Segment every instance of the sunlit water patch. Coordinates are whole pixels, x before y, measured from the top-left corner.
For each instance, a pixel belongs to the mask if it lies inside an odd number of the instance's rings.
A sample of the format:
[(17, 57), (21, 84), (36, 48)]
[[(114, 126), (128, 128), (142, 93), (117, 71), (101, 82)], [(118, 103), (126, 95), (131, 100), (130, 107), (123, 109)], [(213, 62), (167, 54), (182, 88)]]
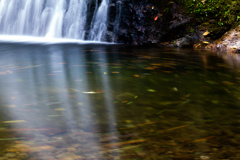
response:
[(56, 159), (134, 159), (198, 159), (239, 159), (239, 139), (240, 111), (239, 107), (240, 101), (240, 71), (238, 65), (239, 55), (230, 55), (180, 49), (170, 49), (135, 47), (122, 45), (72, 44), (58, 44), (50, 45), (3, 43), (0, 47), (0, 107), (1, 111), (0, 122), (0, 154), (2, 159), (39, 159), (43, 160)]

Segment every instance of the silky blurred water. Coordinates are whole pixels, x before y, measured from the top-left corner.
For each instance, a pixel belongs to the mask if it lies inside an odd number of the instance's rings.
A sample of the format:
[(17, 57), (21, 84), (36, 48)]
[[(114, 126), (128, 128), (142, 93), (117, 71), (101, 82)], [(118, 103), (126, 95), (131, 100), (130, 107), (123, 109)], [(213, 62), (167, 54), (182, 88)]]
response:
[[(28, 36), (42, 37), (51, 38), (64, 38), (82, 40), (105, 41), (105, 36), (107, 30), (108, 12), (109, 0), (103, 0), (101, 3), (97, 1), (80, 0), (57, 0), (59, 1), (51, 0), (24, 0), (20, 1), (14, 0), (0, 0), (0, 20), (1, 26), (0, 31), (0, 35)], [(88, 29), (91, 35), (88, 35), (87, 31)], [(93, 9), (95, 6), (95, 11), (93, 14)], [(90, 25), (90, 27), (86, 26)]]
[[(25, 158), (37, 157), (41, 159), (61, 159), (63, 153), (72, 153), (72, 159), (115, 159), (147, 159), (147, 157), (159, 159), (189, 158), (196, 159), (206, 158), (215, 159), (239, 157), (238, 151), (240, 146), (239, 138), (240, 112), (239, 106), (240, 98), (240, 76), (239, 55), (187, 49), (168, 49), (121, 45), (83, 44), (37, 44), (1, 43), (0, 48), (0, 123), (1, 127), (0, 134), (1, 154), (3, 158), (9, 158), (7, 154), (14, 153), (18, 157), (20, 152), (24, 153)], [(19, 143), (29, 147), (24, 151), (15, 146)]]

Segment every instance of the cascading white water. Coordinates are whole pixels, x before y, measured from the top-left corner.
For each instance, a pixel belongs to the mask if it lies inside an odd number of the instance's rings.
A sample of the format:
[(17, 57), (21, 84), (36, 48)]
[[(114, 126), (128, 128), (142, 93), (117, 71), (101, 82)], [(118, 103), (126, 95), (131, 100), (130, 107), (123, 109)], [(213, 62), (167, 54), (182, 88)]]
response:
[(56, 4), (55, 0), (51, 0), (47, 1), (47, 6), (51, 7), (50, 13), (51, 15), (50, 22), (47, 30), (46, 37), (56, 37), (58, 38), (62, 36), (62, 32), (63, 22), (64, 14), (66, 7), (65, 9), (66, 3), (65, 5), (65, 0), (58, 0), (58, 3)]
[[(65, 18), (65, 22), (64, 33), (67, 38), (82, 39), (84, 39), (85, 35), (85, 28), (87, 17), (87, 4), (86, 0), (74, 0), (70, 1), (68, 13), (67, 11)], [(77, 32), (78, 34), (75, 33)]]
[[(88, 10), (88, 6), (89, 0), (0, 0), (0, 35), (9, 35), (28, 36), (32, 36), (52, 38), (64, 38), (84, 40), (86, 36), (85, 37), (87, 19), (87, 15), (90, 10)], [(96, 10), (96, 14), (92, 24), (90, 30), (89, 40), (100, 41), (104, 35), (106, 31), (108, 6), (109, 0), (102, 0), (101, 5)]]
[(100, 41), (101, 41), (101, 39), (105, 34), (107, 30), (107, 20), (108, 8), (109, 0), (102, 0), (101, 4), (94, 18), (91, 30), (90, 29), (89, 40)]

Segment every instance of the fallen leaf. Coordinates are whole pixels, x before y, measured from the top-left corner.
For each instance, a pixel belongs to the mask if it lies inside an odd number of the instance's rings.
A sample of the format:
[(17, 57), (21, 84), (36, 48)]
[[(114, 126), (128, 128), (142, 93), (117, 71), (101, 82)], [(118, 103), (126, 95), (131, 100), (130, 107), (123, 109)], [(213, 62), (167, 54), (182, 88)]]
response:
[(99, 94), (99, 92), (90, 91), (88, 92), (82, 91), (82, 93), (87, 94)]
[(173, 90), (177, 92), (178, 90), (178, 88), (177, 87), (173, 87)]
[(16, 120), (12, 121), (3, 121), (3, 123), (21, 123), (26, 121), (24, 120)]
[(143, 69), (150, 70), (154, 70), (156, 68), (152, 67), (147, 67)]
[[(144, 123), (135, 125), (128, 126), (127, 128), (118, 128), (121, 130), (129, 129), (130, 128), (141, 127), (147, 125), (149, 125), (157, 123), (158, 122), (148, 122)], [(129, 123), (132, 121), (128, 120), (131, 121)]]
[(206, 83), (213, 84), (217, 84), (217, 82), (209, 80), (205, 82), (208, 82)]
[(161, 72), (168, 73), (173, 73), (173, 71), (163, 71)]
[(135, 148), (142, 146), (140, 145), (136, 145), (132, 146), (133, 145), (125, 147), (113, 149), (103, 151), (104, 154), (106, 152), (107, 153), (112, 151), (123, 152), (123, 151)]
[(182, 128), (189, 126), (189, 123), (188, 125), (184, 125), (172, 128), (168, 129), (166, 129), (170, 131)]
[(151, 92), (156, 92), (156, 91), (152, 89), (149, 89), (146, 91)]
[(138, 140), (133, 140), (124, 142), (112, 143), (105, 145), (107, 147), (111, 147), (124, 145), (128, 144), (141, 143), (146, 141), (148, 140), (142, 139)]
[(126, 123), (131, 123), (133, 121), (129, 120), (125, 120)]
[(110, 67), (116, 69), (122, 68), (124, 67), (113, 66), (115, 67)]
[(7, 105), (7, 107), (13, 108), (17, 106), (15, 105)]
[(234, 83), (227, 81), (223, 81), (222, 84), (228, 85), (231, 86), (229, 85), (234, 85)]
[(197, 139), (193, 141), (187, 143), (190, 143), (203, 142), (205, 142), (210, 139), (214, 138), (216, 136), (209, 136), (209, 137), (198, 139)]
[(24, 139), (21, 137), (17, 138), (0, 138), (0, 141), (14, 141)]
[(53, 110), (58, 111), (64, 111), (66, 109), (62, 108), (56, 108)]
[(158, 66), (162, 66), (162, 64), (156, 63), (152, 63), (149, 65)]
[(130, 101), (132, 102), (125, 103), (128, 105), (132, 104), (134, 102)]
[(203, 36), (207, 36), (210, 32), (207, 31), (203, 33)]
[(142, 77), (139, 75), (134, 75), (134, 77)]

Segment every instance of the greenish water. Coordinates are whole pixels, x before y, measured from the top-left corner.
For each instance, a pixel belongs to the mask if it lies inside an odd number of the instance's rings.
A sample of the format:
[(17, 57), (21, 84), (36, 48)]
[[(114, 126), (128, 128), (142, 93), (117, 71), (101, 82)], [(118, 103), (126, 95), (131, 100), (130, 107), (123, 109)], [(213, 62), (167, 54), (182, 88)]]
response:
[(57, 159), (114, 159), (185, 160), (191, 159), (195, 160), (208, 159), (240, 159), (240, 105), (240, 67), (239, 62), (240, 56), (223, 53), (213, 53), (205, 51), (196, 51), (188, 49), (171, 49), (149, 48), (119, 45), (43, 45), (9, 44), (0, 44), (0, 113), (0, 141), (1, 149), (0, 154), (3, 159), (38, 159), (42, 160)]

